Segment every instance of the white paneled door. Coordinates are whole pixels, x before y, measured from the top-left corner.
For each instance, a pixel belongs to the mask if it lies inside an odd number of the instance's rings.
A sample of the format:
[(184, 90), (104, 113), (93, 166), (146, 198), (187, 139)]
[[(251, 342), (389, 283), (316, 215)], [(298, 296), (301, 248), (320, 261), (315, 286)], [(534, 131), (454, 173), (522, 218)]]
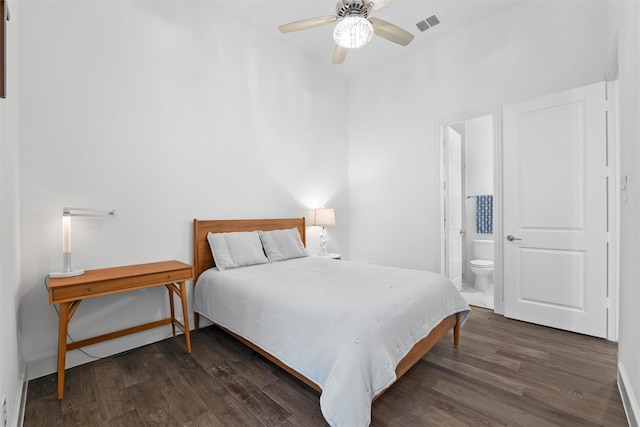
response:
[(607, 337), (607, 212), (605, 84), (599, 83), (552, 95), (506, 106), (503, 111), (504, 125), (503, 159), (504, 163), (504, 281), (505, 316), (521, 320), (599, 337)]
[(452, 128), (447, 126), (445, 132), (444, 148), (446, 169), (445, 192), (446, 203), (445, 216), (445, 236), (447, 236), (446, 244), (447, 268), (447, 275), (454, 283), (458, 290), (462, 290), (462, 235), (463, 231), (462, 224), (462, 156), (461, 135)]

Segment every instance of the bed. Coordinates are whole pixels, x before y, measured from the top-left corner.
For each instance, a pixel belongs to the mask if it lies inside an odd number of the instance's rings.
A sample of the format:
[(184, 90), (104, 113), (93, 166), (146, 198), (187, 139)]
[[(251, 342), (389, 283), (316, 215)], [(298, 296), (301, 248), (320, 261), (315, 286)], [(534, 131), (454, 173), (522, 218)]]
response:
[(371, 420), (371, 403), (427, 353), (434, 345), (452, 329), (455, 344), (459, 344), (460, 328), (469, 313), (469, 307), (448, 279), (433, 273), (328, 259), (323, 257), (301, 257), (218, 271), (207, 236), (239, 232), (281, 233), (285, 230), (297, 231), (302, 246), (306, 244), (305, 218), (288, 219), (226, 220), (194, 220), (194, 263), (196, 274), (194, 297), (195, 329), (199, 329), (202, 315), (321, 394), (320, 405), (325, 420), (332, 426), (367, 426)]

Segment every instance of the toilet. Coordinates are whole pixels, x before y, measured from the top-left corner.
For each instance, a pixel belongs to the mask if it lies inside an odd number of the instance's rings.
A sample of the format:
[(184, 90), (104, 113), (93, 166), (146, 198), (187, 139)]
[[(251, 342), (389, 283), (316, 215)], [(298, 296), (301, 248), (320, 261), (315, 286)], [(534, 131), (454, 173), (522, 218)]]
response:
[(473, 260), (470, 261), (470, 268), (475, 276), (474, 286), (477, 290), (484, 291), (489, 290), (493, 281), (494, 261), (494, 242), (491, 240), (474, 240), (472, 245), (473, 249)]

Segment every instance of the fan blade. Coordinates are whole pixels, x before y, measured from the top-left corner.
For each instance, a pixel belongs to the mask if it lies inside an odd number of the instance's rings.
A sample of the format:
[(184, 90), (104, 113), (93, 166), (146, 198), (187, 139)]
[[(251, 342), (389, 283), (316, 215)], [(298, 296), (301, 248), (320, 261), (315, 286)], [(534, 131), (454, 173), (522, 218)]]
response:
[(386, 6), (394, 0), (375, 0), (368, 3), (373, 3), (373, 5), (371, 9), (372, 10), (374, 11), (382, 8)]
[(405, 46), (409, 44), (413, 39), (414, 35), (388, 22), (374, 17), (368, 18), (371, 23), (375, 34), (392, 42)]
[(285, 33), (303, 30), (309, 29), (321, 26), (328, 24), (337, 20), (337, 16), (324, 16), (322, 17), (311, 18), (290, 23), (281, 25), (278, 27), (281, 33)]
[(348, 49), (343, 47), (339, 45), (336, 45), (333, 55), (332, 60), (332, 64), (337, 65), (337, 64), (341, 64), (343, 63), (348, 52)]

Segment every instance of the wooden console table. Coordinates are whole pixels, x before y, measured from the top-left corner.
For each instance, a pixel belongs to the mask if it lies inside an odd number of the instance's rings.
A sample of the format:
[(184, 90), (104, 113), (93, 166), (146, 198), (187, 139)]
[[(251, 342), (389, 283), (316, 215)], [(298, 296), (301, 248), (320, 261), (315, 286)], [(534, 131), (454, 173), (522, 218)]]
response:
[[(194, 278), (193, 266), (177, 261), (167, 261), (154, 263), (94, 270), (89, 270), (78, 276), (63, 278), (50, 278), (48, 285), (50, 304), (59, 304), (60, 308), (58, 346), (58, 399), (63, 399), (66, 354), (67, 350), (71, 350), (168, 324), (172, 324), (172, 333), (175, 338), (176, 326), (185, 333), (187, 352), (191, 354), (191, 346), (188, 322), (186, 287), (186, 281)], [(67, 341), (67, 333), (68, 323), (76, 311), (82, 300), (95, 297), (138, 290), (157, 286), (166, 286), (169, 292), (170, 313), (171, 317), (91, 338), (69, 343)], [(175, 317), (173, 293), (181, 299), (184, 324), (180, 323)]]

